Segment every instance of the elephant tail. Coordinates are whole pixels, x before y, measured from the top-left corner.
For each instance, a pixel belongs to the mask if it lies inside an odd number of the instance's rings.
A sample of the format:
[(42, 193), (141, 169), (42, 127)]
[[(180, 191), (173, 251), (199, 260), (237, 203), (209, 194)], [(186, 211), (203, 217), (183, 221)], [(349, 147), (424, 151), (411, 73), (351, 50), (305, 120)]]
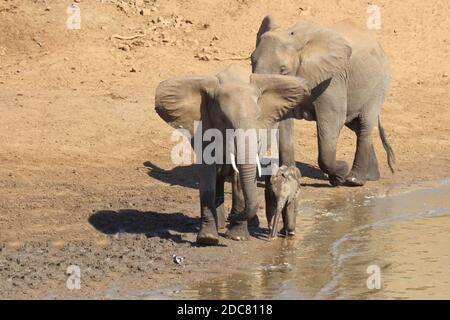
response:
[(395, 157), (394, 152), (387, 139), (385, 133), (384, 129), (382, 126), (381, 121), (379, 116), (378, 118), (378, 127), (381, 140), (384, 148), (387, 154), (387, 156), (388, 164), (392, 173), (396, 172), (395, 171)]

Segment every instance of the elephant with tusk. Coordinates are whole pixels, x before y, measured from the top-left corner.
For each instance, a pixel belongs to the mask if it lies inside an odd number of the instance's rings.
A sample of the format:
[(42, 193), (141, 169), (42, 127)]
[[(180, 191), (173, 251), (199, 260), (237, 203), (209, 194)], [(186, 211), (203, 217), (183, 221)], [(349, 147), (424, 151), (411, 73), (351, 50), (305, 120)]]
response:
[[(266, 215), (269, 226), (269, 238), (273, 239), (277, 235), (279, 219), (282, 214), (283, 222), (283, 228), (281, 233), (287, 236), (295, 236), (296, 218), (300, 208), (300, 196), (301, 174), (298, 168), (294, 166), (283, 166), (280, 167), (274, 166), (270, 182), (266, 189), (267, 197), (273, 199), (266, 204)], [(292, 209), (283, 211), (284, 209), (289, 207)], [(293, 213), (286, 216), (286, 212)]]
[[(201, 227), (197, 237), (197, 243), (207, 245), (215, 245), (219, 242), (218, 225), (224, 221), (223, 202), (225, 177), (233, 176), (232, 195), (232, 209), (236, 214), (230, 215), (230, 222), (226, 235), (233, 240), (245, 240), (249, 238), (248, 226), (247, 222), (256, 216), (258, 207), (257, 184), (257, 172), (262, 170), (256, 147), (251, 149), (250, 145), (259, 146), (260, 138), (257, 130), (278, 128), (280, 121), (292, 116), (292, 109), (310, 97), (310, 92), (302, 78), (287, 76), (254, 74), (236, 65), (232, 65), (214, 76), (189, 76), (167, 80), (160, 83), (156, 90), (155, 99), (155, 110), (161, 118), (175, 128), (182, 128), (195, 138), (195, 121), (201, 122), (201, 136), (203, 137), (212, 130), (221, 133), (224, 138), (228, 130), (233, 130), (234, 134), (232, 139), (223, 139), (222, 150), (215, 150), (215, 161), (211, 162), (204, 159), (197, 165), (198, 169), (200, 198)], [(195, 148), (196, 143), (200, 143), (202, 152), (206, 152), (212, 143), (211, 139), (203, 139), (199, 142), (191, 138), (191, 145)], [(255, 134), (246, 135), (249, 130)]]

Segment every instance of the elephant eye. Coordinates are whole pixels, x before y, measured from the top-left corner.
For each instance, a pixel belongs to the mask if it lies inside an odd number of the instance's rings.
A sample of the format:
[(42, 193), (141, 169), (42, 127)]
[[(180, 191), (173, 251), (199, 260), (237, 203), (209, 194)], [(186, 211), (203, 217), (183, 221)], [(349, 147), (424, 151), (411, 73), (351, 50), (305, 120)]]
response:
[(287, 75), (288, 74), (288, 70), (286, 66), (281, 66), (280, 69), (280, 74), (285, 75)]

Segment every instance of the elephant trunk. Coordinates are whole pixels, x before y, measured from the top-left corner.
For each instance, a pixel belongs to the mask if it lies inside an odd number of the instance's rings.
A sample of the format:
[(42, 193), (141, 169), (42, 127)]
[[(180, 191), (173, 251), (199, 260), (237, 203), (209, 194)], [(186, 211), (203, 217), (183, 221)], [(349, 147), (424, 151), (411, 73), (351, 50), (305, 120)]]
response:
[(249, 220), (255, 217), (257, 213), (258, 207), (258, 194), (257, 190), (256, 169), (256, 164), (238, 164), (240, 183), (242, 188), (245, 204), (244, 212), (240, 215), (239, 220)]
[[(261, 175), (261, 167), (258, 155), (258, 142), (256, 132), (255, 130), (251, 131), (240, 131), (236, 133), (235, 142), (235, 156), (231, 153), (231, 164), (235, 172), (239, 174), (240, 186), (241, 186), (244, 200), (244, 210), (238, 215), (237, 220), (244, 221), (250, 220), (256, 216), (258, 207), (257, 177), (257, 173)], [(250, 128), (253, 126), (240, 124), (240, 127), (245, 128)]]
[(287, 197), (285, 197), (277, 199), (277, 205), (275, 213), (273, 216), (270, 227), (270, 238), (275, 238), (277, 233), (279, 221), (279, 218), (286, 204), (288, 199)]

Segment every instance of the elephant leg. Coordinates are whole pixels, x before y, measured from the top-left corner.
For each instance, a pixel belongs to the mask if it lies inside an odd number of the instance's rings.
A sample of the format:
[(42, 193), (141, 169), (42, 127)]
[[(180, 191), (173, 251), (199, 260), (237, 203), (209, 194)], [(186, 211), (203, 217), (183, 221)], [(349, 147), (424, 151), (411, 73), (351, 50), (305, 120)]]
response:
[(369, 158), (369, 168), (367, 173), (366, 178), (369, 181), (378, 181), (380, 178), (380, 174), (378, 162), (375, 151), (373, 143), (372, 142), (371, 154)]
[(319, 166), (323, 172), (327, 173), (331, 185), (338, 186), (344, 183), (344, 180), (349, 170), (346, 162), (336, 160), (336, 149), (340, 131), (343, 125), (330, 124), (326, 122), (322, 123), (318, 121), (317, 123), (318, 141), (319, 152), (318, 159)]
[(294, 118), (290, 117), (286, 119), (279, 122), (279, 156), (280, 166), (282, 165), (291, 166), (295, 166), (294, 147), (294, 141), (293, 143), (294, 135)]
[(237, 173), (233, 172), (232, 181), (232, 206), (230, 216), (232, 216), (238, 214), (244, 210), (245, 208), (245, 200), (244, 198), (242, 189), (239, 182), (239, 176)]
[(270, 227), (272, 220), (272, 219), (275, 214), (277, 207), (277, 201), (271, 185), (270, 177), (269, 175), (265, 177), (265, 210), (268, 226)]
[(198, 167), (199, 181), (200, 199), (201, 221), (201, 227), (199, 232), (197, 235), (197, 243), (204, 245), (217, 245), (219, 241), (219, 237), (217, 229), (217, 217), (215, 200), (216, 174), (215, 166), (211, 165), (199, 164)]
[(296, 216), (297, 216), (296, 207), (296, 202), (294, 198), (294, 201), (289, 202), (285, 205), (289, 211), (293, 213), (292, 215), (286, 215), (285, 216), (284, 211), (282, 216), (283, 218), (283, 228), (281, 232), (285, 235), (288, 236), (295, 236)]
[(327, 174), (331, 185), (336, 186), (343, 184), (349, 171), (348, 164), (344, 161), (336, 161), (336, 150), (339, 134), (345, 123), (347, 103), (347, 98), (346, 83), (342, 81), (335, 81), (315, 102), (315, 107), (317, 123), (318, 151), (318, 163), (321, 170)]
[(357, 144), (354, 162), (351, 170), (345, 179), (347, 184), (351, 186), (363, 186), (367, 180), (375, 180), (379, 179), (379, 175), (378, 162), (375, 153), (372, 138), (372, 133), (375, 123), (369, 119), (365, 119), (363, 118), (357, 118), (350, 122), (347, 126), (355, 132), (357, 136)]
[(260, 225), (260, 223), (258, 215), (254, 215), (256, 216), (249, 221), (248, 222), (248, 226), (254, 228), (258, 228)]
[(222, 176), (218, 176), (216, 182), (215, 199), (215, 203), (217, 215), (217, 225), (218, 229), (224, 229), (225, 227), (226, 221), (226, 217), (224, 205), (224, 188), (225, 178)]

